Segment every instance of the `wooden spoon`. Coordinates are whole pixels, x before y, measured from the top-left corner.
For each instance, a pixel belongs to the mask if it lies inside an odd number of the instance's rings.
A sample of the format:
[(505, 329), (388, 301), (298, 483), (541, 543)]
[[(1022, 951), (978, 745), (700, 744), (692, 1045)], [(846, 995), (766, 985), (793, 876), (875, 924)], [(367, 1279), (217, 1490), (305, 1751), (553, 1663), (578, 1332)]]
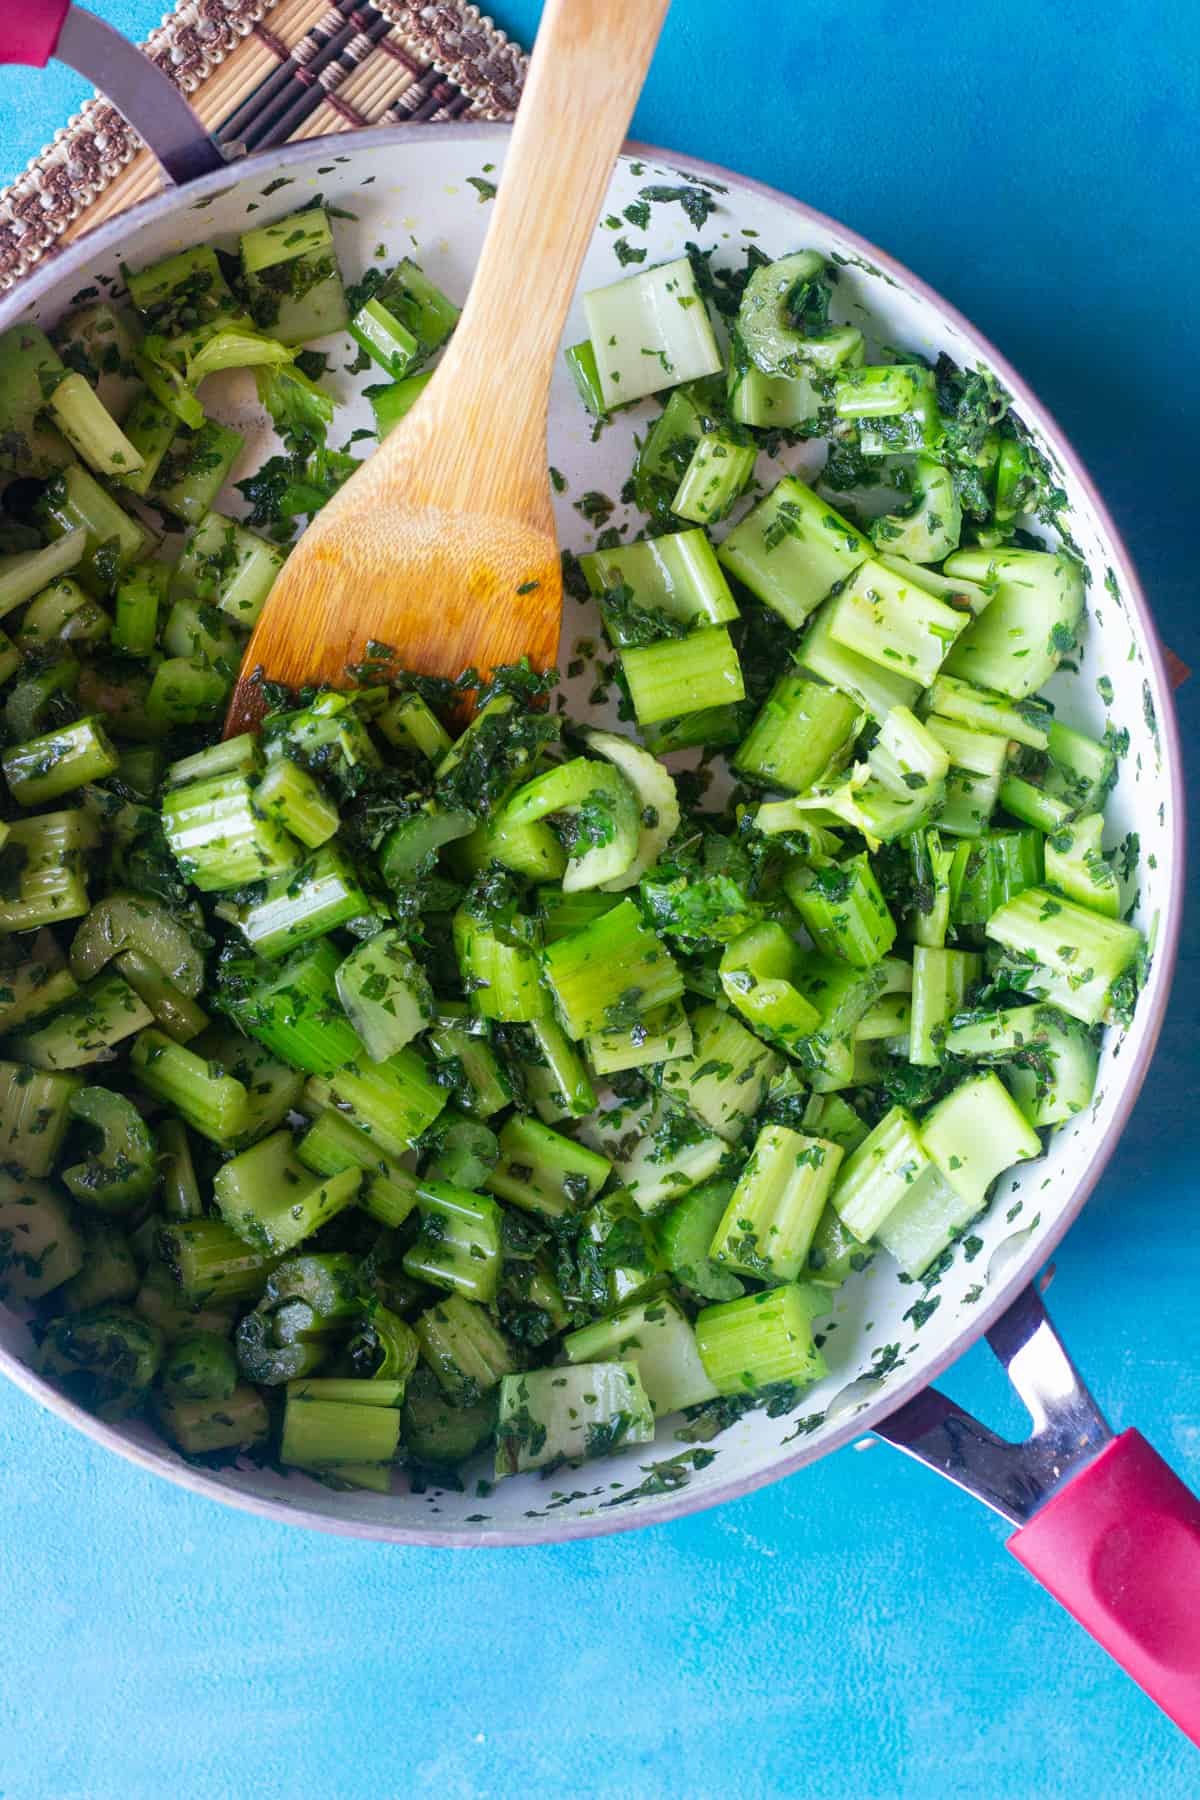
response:
[(452, 677), (471, 666), (483, 672), (526, 656), (538, 670), (552, 666), (557, 655), (562, 597), (561, 569), (550, 495), (546, 439), (549, 388), (557, 349), (579, 270), (670, 0), (547, 0), (481, 259), (463, 313), (436, 375), (412, 410), (311, 523), (288, 558), (251, 637), (226, 720), (226, 736), (256, 727), (264, 709), (256, 672), (292, 687), (308, 682), (343, 686), (371, 643), (389, 646), (397, 667)]

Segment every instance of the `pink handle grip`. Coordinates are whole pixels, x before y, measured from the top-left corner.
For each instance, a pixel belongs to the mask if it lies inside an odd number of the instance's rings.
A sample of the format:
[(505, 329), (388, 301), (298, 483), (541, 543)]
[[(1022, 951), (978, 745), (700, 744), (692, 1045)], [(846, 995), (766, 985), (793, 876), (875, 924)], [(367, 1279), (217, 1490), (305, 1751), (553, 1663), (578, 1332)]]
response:
[(70, 6), (70, 0), (18, 0), (15, 4), (3, 7), (3, 16), (0, 20), (0, 64), (18, 64), (43, 68), (54, 54), (65, 18)]
[(1013, 1554), (1196, 1744), (1200, 1742), (1200, 1502), (1138, 1433), (1130, 1429), (1117, 1438), (1007, 1542)]

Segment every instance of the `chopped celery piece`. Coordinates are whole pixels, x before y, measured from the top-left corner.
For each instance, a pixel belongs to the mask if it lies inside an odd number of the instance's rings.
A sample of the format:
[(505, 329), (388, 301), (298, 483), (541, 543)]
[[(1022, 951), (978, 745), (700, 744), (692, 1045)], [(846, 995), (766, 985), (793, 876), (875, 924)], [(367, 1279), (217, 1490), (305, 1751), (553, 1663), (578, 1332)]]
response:
[(631, 1123), (623, 1119), (611, 1136), (607, 1129), (611, 1115), (601, 1115), (600, 1126), (606, 1149), (613, 1158), (613, 1174), (623, 1190), (643, 1214), (653, 1214), (688, 1188), (700, 1184), (716, 1173), (729, 1151), (725, 1141), (684, 1110), (660, 1099)]
[(564, 1460), (571, 1462), (610, 1453), (625, 1446), (652, 1442), (654, 1435), (654, 1413), (635, 1364), (618, 1361), (605, 1363), (580, 1363), (561, 1368), (533, 1370), (504, 1377), (500, 1384), (500, 1400), (496, 1431), (496, 1477), (525, 1472)]
[(589, 1062), (597, 1075), (604, 1076), (630, 1069), (666, 1063), (675, 1058), (690, 1056), (693, 1043), (690, 1023), (680, 1003), (672, 1002), (630, 1025), (617, 1027), (589, 1035), (584, 1042)]
[(149, 657), (155, 652), (160, 611), (165, 600), (169, 573), (164, 563), (143, 562), (129, 568), (118, 582), (112, 640), (114, 648), (127, 655)]
[(347, 321), (346, 303), (328, 216), (324, 209), (313, 206), (242, 234), (240, 244), (242, 267), (255, 324), (283, 345), (301, 344), (345, 328)]
[(723, 428), (703, 433), (697, 444), (672, 503), (672, 510), (679, 516), (703, 525), (718, 522), (726, 516), (753, 476), (757, 453), (754, 442), (741, 442)]
[(862, 719), (855, 702), (833, 689), (818, 684), (797, 673), (782, 674), (731, 761), (738, 773), (768, 787), (802, 793), (818, 781), (848, 752)]
[(1119, 917), (1121, 906), (1120, 887), (1112, 864), (1102, 851), (1103, 815), (1095, 812), (1062, 827), (1047, 839), (1045, 846), (1045, 877), (1047, 886), (1088, 909), (1115, 920)]
[(1091, 1106), (1097, 1076), (1099, 1057), (1093, 1034), (1087, 1028), (1048, 1009), (1040, 1009), (1036, 1043), (1014, 1054), (1004, 1071), (1004, 1078), (1021, 1113), (1032, 1127), (1039, 1129), (1064, 1123)]
[(881, 723), (896, 706), (911, 707), (921, 691), (918, 681), (897, 668), (884, 666), (840, 642), (832, 635), (833, 601), (820, 609), (811, 620), (796, 654), (803, 668), (851, 698), (861, 709)]
[(261, 1396), (253, 1387), (243, 1383), (235, 1387), (233, 1394), (225, 1399), (171, 1400), (161, 1396), (156, 1402), (155, 1416), (165, 1435), (187, 1456), (200, 1456), (221, 1452), (249, 1450), (268, 1436), (270, 1427), (269, 1413)]
[(692, 1050), (664, 1064), (661, 1073), (662, 1090), (670, 1099), (685, 1106), (718, 1135), (734, 1144), (740, 1139), (746, 1125), (761, 1107), (768, 1086), (782, 1068), (779, 1056), (727, 1012), (714, 1005), (704, 1005), (691, 1015)]
[(298, 765), (285, 758), (279, 758), (271, 764), (254, 790), (255, 808), (308, 848), (318, 848), (334, 835), (340, 822), (338, 810), (313, 777)]
[(158, 1244), (160, 1254), (184, 1301), (193, 1309), (257, 1300), (278, 1257), (254, 1248), (222, 1221), (214, 1218), (193, 1218), (166, 1222), (160, 1230)]
[(10, 791), (20, 805), (35, 806), (57, 798), (88, 782), (101, 781), (118, 768), (118, 755), (101, 722), (94, 718), (85, 718), (28, 742), (19, 744), (4, 752), (0, 763)]
[(364, 941), (340, 964), (336, 976), (337, 993), (346, 1014), (373, 1061), (382, 1062), (409, 1043), (429, 1024), (433, 1014), (433, 997), (427, 975), (411, 953), (403, 936), (397, 931), (383, 931)]
[(615, 765), (581, 757), (544, 772), (516, 790), (499, 814), (497, 826), (521, 828), (538, 823), (551, 814), (567, 817), (573, 846), (562, 874), (562, 890), (568, 893), (597, 887), (619, 878), (631, 867), (638, 850), (641, 814), (635, 789)]
[(78, 986), (52, 933), (42, 929), (28, 946), (22, 940), (0, 939), (0, 1033), (7, 1033), (30, 1020), (53, 1009), (75, 993)]
[(898, 931), (865, 852), (840, 863), (829, 863), (813, 868), (801, 866), (788, 869), (784, 879), (785, 890), (818, 949), (861, 968), (871, 967), (888, 953)]
[(282, 551), (247, 527), (218, 513), (209, 511), (189, 536), (171, 580), (174, 596), (192, 596), (214, 604), (238, 626), (249, 627), (255, 624), (285, 557)]
[[(599, 599), (609, 636), (618, 648), (644, 641), (637, 632), (644, 623), (636, 614), (661, 613), (668, 619), (692, 626), (722, 624), (739, 617), (738, 609), (718, 560), (703, 529), (690, 529), (585, 554), (579, 560), (591, 592)], [(628, 625), (623, 610), (614, 602), (628, 596), (637, 612)], [(613, 595), (613, 603), (605, 605), (607, 595)]]
[(485, 1182), (491, 1193), (528, 1211), (555, 1218), (581, 1210), (601, 1190), (612, 1166), (609, 1159), (525, 1115), (513, 1114), (499, 1132), (500, 1159)]
[(332, 1104), (377, 1144), (386, 1157), (401, 1158), (439, 1116), (448, 1098), (447, 1090), (435, 1080), (429, 1066), (411, 1045), (381, 1063), (368, 1065), (350, 1064), (325, 1079), (314, 1077), (305, 1090), (318, 1106)]
[(179, 418), (154, 392), (145, 387), (140, 390), (124, 422), (124, 432), (137, 453), (137, 463), (128, 472), (122, 471), (117, 477), (121, 485), (143, 499), (157, 481), (160, 468), (179, 430)]
[(160, 466), (155, 482), (148, 492), (148, 499), (187, 525), (196, 525), (208, 513), (230, 474), (244, 446), (244, 439), (237, 433), (208, 420), (195, 430), (182, 426)]
[(130, 1062), (137, 1081), (148, 1093), (174, 1107), (183, 1119), (199, 1133), (217, 1143), (229, 1142), (244, 1129), (249, 1109), (249, 1098), (244, 1084), (191, 1049), (177, 1043), (156, 1028), (144, 1029), (134, 1042)]
[(84, 1263), (84, 1244), (67, 1201), (57, 1188), (30, 1177), (0, 1170), (0, 1300), (15, 1302), (39, 1300), (78, 1274)]
[(916, 564), (939, 562), (958, 547), (962, 528), (962, 509), (951, 471), (942, 463), (931, 456), (918, 454), (915, 459), (910, 480), (911, 504), (903, 510), (874, 519), (869, 533), (878, 550), (886, 551), (895, 559), (906, 559)]
[(247, 959), (229, 958), (222, 967), (220, 996), (223, 1009), (240, 1028), (289, 1065), (308, 1074), (326, 1076), (363, 1054), (359, 1037), (342, 1012), (334, 984), (342, 953), (329, 939), (302, 948), (280, 963), (264, 964)]
[(0, 557), (0, 617), (32, 599), (49, 585), (61, 579), (79, 566), (87, 548), (87, 530), (81, 525), (66, 532), (41, 549), (22, 551)]
[(16, 859), (16, 881), (0, 899), (0, 933), (29, 931), (78, 918), (88, 911), (88, 895), (83, 866), (83, 853), (99, 844), (100, 832), (83, 809), (68, 809), (11, 822), (4, 849)]
[(947, 1184), (977, 1212), (984, 1206), (989, 1188), (998, 1175), (1017, 1162), (1038, 1157), (1042, 1152), (1041, 1140), (1023, 1116), (995, 1073), (987, 1072), (965, 1080), (925, 1115), (919, 1128), (924, 1151), (934, 1160)]
[(727, 628), (720, 626), (694, 630), (682, 639), (670, 639), (626, 649), (622, 654), (622, 664), (639, 724), (650, 724), (742, 700), (746, 693), (739, 660)]
[[(427, 1035), (429, 1049), (437, 1062), (452, 1067), (442, 1078), (454, 1084), (458, 1104), (474, 1117), (487, 1119), (513, 1101), (512, 1083), (487, 1039), (475, 1032), (488, 1030), (486, 1020), (472, 1018), (465, 1005), (454, 1009), (451, 1002), (440, 1004), (438, 1021)], [(529, 1021), (529, 1029), (539, 1035), (556, 1023), (548, 1018)], [(584, 1110), (591, 1110), (594, 1099)]]
[(817, 424), (821, 403), (819, 391), (806, 374), (792, 377), (765, 374), (753, 364), (743, 369), (730, 367), (728, 399), (730, 416), (736, 423), (771, 430), (790, 430)]
[[(289, 868), (268, 882), (261, 898), (249, 900), (237, 909), (237, 923), (252, 951), (271, 960), (310, 940), (372, 913), (371, 901), (359, 883), (356, 871), (340, 849), (328, 843), (297, 868)], [(258, 821), (259, 828), (283, 836), (264, 821)], [(172, 796), (164, 804), (164, 814)]]
[(352, 1168), (327, 1178), (315, 1176), (295, 1157), (292, 1134), (285, 1130), (272, 1134), (222, 1165), (214, 1177), (214, 1198), (224, 1221), (254, 1246), (270, 1255), (294, 1248), (355, 1199), (361, 1180), (361, 1171)]
[(640, 808), (638, 843), (633, 860), (621, 873), (610, 877), (601, 884), (607, 892), (621, 891), (634, 885), (654, 864), (679, 825), (681, 815), (674, 782), (670, 774), (657, 759), (625, 737), (601, 730), (591, 730), (585, 735), (588, 747), (615, 765), (630, 785)]
[(768, 1281), (794, 1281), (807, 1261), (810, 1245), (843, 1157), (843, 1148), (832, 1142), (771, 1124), (759, 1132), (751, 1156), (741, 1174), (709, 1249), (712, 1260), (741, 1272)]
[(536, 922), (518, 913), (496, 928), (485, 919), (476, 917), (465, 903), (454, 915), (453, 930), (455, 952), (462, 977), (474, 1010), (484, 1017), (511, 1023), (527, 1022), (539, 1018), (549, 1009), (549, 999), (541, 983), (536, 950)]
[(968, 615), (955, 610), (910, 581), (872, 560), (863, 562), (831, 604), (827, 627), (835, 642), (890, 671), (897, 671), (924, 687), (933, 681), (943, 661), (968, 622)]
[(369, 401), (375, 418), (376, 432), (380, 439), (386, 437), (409, 412), (431, 379), (434, 371), (428, 370), (387, 383), (367, 387), (363, 392)]
[(877, 1231), (878, 1243), (896, 1259), (905, 1274), (917, 1280), (979, 1211), (971, 1199), (963, 1199), (936, 1169), (894, 1208)]
[(71, 449), (43, 418), (47, 392), (66, 373), (65, 364), (43, 331), (28, 320), (0, 334), (0, 415), (4, 426), (0, 439), (0, 468), (27, 477), (45, 478), (71, 461)]
[(0, 1061), (0, 1161), (36, 1178), (48, 1175), (57, 1160), (71, 1120), (71, 1100), (82, 1085), (79, 1075), (45, 1072), (25, 1063)]
[(791, 1044), (817, 1030), (821, 1024), (821, 1011), (801, 994), (796, 984), (801, 970), (801, 950), (780, 924), (770, 921), (751, 928), (729, 944), (722, 956), (719, 973), (721, 985), (727, 998), (750, 1022), (783, 1044)]
[(280, 1462), (294, 1468), (337, 1471), (341, 1465), (367, 1465), (391, 1463), (399, 1446), (401, 1417), (397, 1408), (340, 1401), (314, 1400), (288, 1390), (279, 1453)]
[(1082, 567), (1063, 550), (1056, 554), (1022, 549), (964, 549), (949, 557), (946, 574), (994, 583), (996, 591), (985, 611), (972, 621), (946, 660), (946, 673), (981, 687), (994, 689), (1016, 701), (1027, 699), (1042, 687), (1065, 654), (1075, 647), (1085, 607)]
[(121, 1419), (141, 1405), (158, 1369), (163, 1347), (162, 1332), (125, 1306), (109, 1305), (55, 1319), (42, 1339), (38, 1366), (41, 1373), (54, 1379), (69, 1396), (105, 1420)]
[(1044, 865), (1043, 840), (1036, 830), (990, 831), (975, 840), (961, 842), (955, 847), (949, 873), (951, 921), (957, 926), (982, 926), (1009, 900), (1041, 883)]
[(134, 1301), (141, 1285), (138, 1267), (126, 1236), (117, 1225), (101, 1217), (84, 1218), (80, 1224), (84, 1248), (84, 1261), (79, 1273), (64, 1284), (55, 1303), (63, 1312), (76, 1313), (113, 1302), (120, 1304)]
[(1114, 992), (1125, 977), (1134, 974), (1145, 943), (1138, 929), (1053, 895), (1044, 888), (1030, 886), (998, 908), (986, 921), (986, 934), (1018, 959), (1024, 990), (1033, 996), (1048, 998), (1083, 1024), (1094, 1025), (1106, 1018), (1119, 1003)]
[[(39, 504), (46, 534), (53, 539), (72, 539), (77, 529), (83, 527), (85, 536), (82, 559), (72, 551), (65, 568), (46, 573), (38, 588), (59, 573), (73, 572), (77, 580), (91, 592), (98, 595), (110, 593), (120, 573), (148, 553), (152, 542), (149, 531), (125, 512), (90, 473), (78, 464), (70, 465), (48, 483)], [(0, 583), (0, 605), (5, 591)]]
[(450, 1293), (417, 1318), (414, 1328), (422, 1357), (447, 1395), (458, 1404), (469, 1404), (495, 1387), (504, 1376), (515, 1373), (521, 1365), (515, 1347), (492, 1321), (486, 1309), (459, 1293)]
[(969, 989), (981, 976), (983, 959), (970, 952), (916, 944), (913, 950), (913, 980), (908, 1060), (919, 1066), (935, 1066), (943, 1060), (943, 1053), (962, 1054), (956, 1048), (950, 1022), (964, 1006)]
[(584, 308), (597, 371), (600, 397), (605, 411), (719, 371), (723, 364), (690, 261), (683, 257), (642, 271), (584, 295)]
[(661, 1417), (716, 1397), (717, 1390), (701, 1362), (692, 1327), (676, 1301), (666, 1295), (630, 1302), (605, 1318), (566, 1334), (562, 1346), (570, 1365), (617, 1361), (634, 1363), (654, 1413)]
[(85, 1087), (71, 1093), (66, 1107), (72, 1117), (100, 1139), (87, 1160), (68, 1168), (61, 1173), (64, 1184), (82, 1205), (104, 1212), (122, 1214), (139, 1204), (158, 1187), (157, 1142), (134, 1105), (124, 1096), (102, 1087)]
[(798, 628), (835, 587), (843, 583), (871, 554), (871, 543), (798, 478), (787, 476), (726, 536), (718, 551), (718, 560), (788, 624)]
[(936, 383), (932, 372), (918, 365), (895, 364), (849, 368), (839, 374), (834, 391), (834, 410), (840, 418), (859, 421), (859, 448), (864, 455), (889, 455), (921, 450), (936, 443), (941, 431), (937, 408)]
[(705, 1371), (721, 1395), (751, 1392), (780, 1383), (796, 1387), (810, 1386), (827, 1372), (824, 1358), (814, 1342), (812, 1329), (813, 1305), (805, 1290), (795, 1284), (787, 1284), (703, 1309), (695, 1323), (696, 1342)]
[(335, 1111), (321, 1109), (296, 1146), (296, 1156), (305, 1167), (322, 1176), (339, 1174), (349, 1169), (362, 1169), (363, 1179), (355, 1204), (388, 1229), (400, 1227), (416, 1205), (418, 1185), (415, 1175), (383, 1155), (373, 1139)]
[(127, 474), (137, 474), (144, 466), (138, 450), (121, 429), (98, 395), (81, 373), (69, 373), (55, 385), (49, 399), (48, 412), (61, 433), (84, 461), (99, 474), (118, 479)]
[(935, 680), (929, 694), (930, 711), (983, 732), (993, 733), (1036, 750), (1045, 750), (1048, 746), (1052, 715), (1040, 702), (1030, 699), (1014, 701), (1004, 694), (976, 686), (971, 682), (943, 672)]
[(403, 1267), (410, 1276), (487, 1305), (495, 1297), (501, 1266), (500, 1209), (492, 1198), (461, 1189), (447, 1182), (422, 1183), (417, 1202), (422, 1228), (403, 1258)]
[(7, 1041), (15, 1056), (42, 1069), (72, 1069), (110, 1059), (115, 1046), (152, 1023), (154, 1017), (130, 986), (118, 975), (112, 972), (98, 977), (51, 1014), (33, 1021), (21, 1032)]
[(112, 622), (103, 608), (74, 581), (68, 578), (59, 578), (42, 591), (29, 605), (21, 622), (17, 640), (22, 650), (35, 652), (55, 643), (71, 646), (73, 652), (104, 641), (112, 632)]
[(153, 898), (115, 889), (97, 903), (77, 930), (71, 946), (70, 961), (73, 976), (84, 982), (98, 974), (113, 958), (131, 949), (157, 964), (185, 995), (192, 999), (199, 993), (204, 977), (203, 938), (196, 924), (175, 914), (162, 902)]
[(295, 869), (301, 858), (300, 848), (287, 834), (255, 812), (251, 786), (245, 775), (230, 772), (172, 788), (162, 801), (162, 823), (166, 841), (186, 878), (203, 891), (209, 892), (236, 887)]
[(580, 930), (546, 948), (543, 958), (544, 970), (568, 1034), (576, 1040), (595, 1032), (631, 1023), (682, 995), (684, 982), (675, 961), (660, 940), (642, 924), (637, 905), (628, 898)]
[(595, 1110), (597, 1101), (587, 1068), (574, 1044), (554, 1017), (548, 1016), (529, 1022), (527, 1029), (528, 1058), (523, 1058), (522, 1070), (528, 1096), (543, 1123), (552, 1125), (566, 1118), (585, 1116)]
[(929, 1179), (933, 1163), (923, 1144), (911, 1112), (895, 1105), (843, 1163), (831, 1201), (843, 1223), (862, 1244), (872, 1239), (889, 1215), (921, 1182)]

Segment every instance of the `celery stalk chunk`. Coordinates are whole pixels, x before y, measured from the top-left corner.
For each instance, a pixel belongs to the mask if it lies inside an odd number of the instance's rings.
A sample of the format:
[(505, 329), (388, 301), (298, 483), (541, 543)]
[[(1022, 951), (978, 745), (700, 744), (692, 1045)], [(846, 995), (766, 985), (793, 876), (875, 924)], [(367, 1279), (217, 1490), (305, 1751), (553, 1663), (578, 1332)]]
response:
[(738, 656), (729, 633), (724, 626), (697, 629), (681, 639), (668, 639), (623, 650), (622, 665), (639, 724), (646, 725), (742, 700), (746, 691)]
[(1084, 1024), (1095, 1025), (1113, 1012), (1119, 982), (1133, 975), (1144, 948), (1143, 936), (1136, 928), (1063, 899), (1033, 885), (995, 910), (985, 924), (988, 937), (1018, 958), (1023, 989), (1029, 994), (1050, 1000)]
[(576, 1364), (563, 1368), (533, 1370), (502, 1378), (496, 1433), (496, 1476), (523, 1473), (563, 1459), (575, 1462), (614, 1451), (624, 1446), (650, 1443), (654, 1436), (654, 1413), (635, 1364), (625, 1361)]
[(695, 1326), (697, 1346), (706, 1372), (721, 1394), (748, 1393), (782, 1382), (799, 1388), (811, 1385), (827, 1372), (825, 1361), (813, 1338), (812, 1320), (827, 1308), (815, 1290), (790, 1283), (754, 1295), (708, 1307), (699, 1314)]
[(760, 1109), (768, 1086), (783, 1067), (780, 1057), (728, 1012), (712, 1004), (699, 1007), (691, 1016), (692, 1050), (665, 1064), (661, 1073), (662, 1092), (697, 1116), (708, 1128), (729, 1142), (738, 1142), (748, 1120)]
[(566, 1030), (574, 1040), (634, 1020), (683, 995), (683, 979), (677, 964), (659, 938), (642, 924), (637, 904), (627, 898), (590, 924), (546, 948), (543, 958), (544, 970)]
[(984, 1206), (990, 1186), (997, 1176), (1015, 1163), (1041, 1156), (1042, 1144), (995, 1073), (988, 1072), (967, 1079), (926, 1114), (920, 1125), (921, 1143), (954, 1191), (977, 1211)]
[(716, 1397), (718, 1391), (701, 1362), (693, 1329), (675, 1299), (663, 1295), (628, 1303), (609, 1316), (568, 1333), (563, 1339), (563, 1349), (570, 1364), (618, 1361), (634, 1363), (655, 1415), (661, 1417)]
[(598, 375), (600, 397), (605, 411), (655, 393), (720, 371), (723, 363), (689, 259), (683, 256), (584, 295), (584, 308)]
[(285, 1130), (277, 1132), (222, 1165), (214, 1177), (214, 1197), (224, 1221), (251, 1245), (271, 1255), (293, 1249), (354, 1200), (362, 1178), (360, 1170), (351, 1169), (327, 1178), (313, 1175), (295, 1156), (292, 1134)]
[(836, 585), (845, 581), (873, 552), (869, 541), (798, 478), (787, 476), (727, 534), (718, 551), (718, 559), (762, 601), (793, 627), (799, 627)]
[(609, 635), (617, 648), (633, 641), (622, 627), (620, 611), (605, 609), (605, 595), (614, 589), (627, 590), (640, 611), (661, 614), (690, 626), (724, 624), (738, 617), (740, 612), (712, 547), (703, 529), (691, 529), (584, 554), (579, 560), (591, 592), (599, 599)]
[(952, 646), (968, 624), (968, 615), (952, 608), (907, 579), (871, 560), (863, 563), (830, 606), (829, 629), (835, 642), (926, 687), (932, 682)]
[(501, 1267), (501, 1211), (494, 1199), (465, 1190), (447, 1182), (433, 1181), (420, 1184), (417, 1203), (422, 1223), (421, 1230), (402, 1260), (405, 1271), (412, 1277), (486, 1305), (495, 1298)]
[(1068, 554), (1016, 549), (997, 550), (963, 549), (948, 558), (946, 574), (994, 583), (996, 591), (986, 610), (973, 620), (946, 659), (946, 674), (985, 688), (990, 688), (1019, 701), (1036, 694), (1077, 641), (1084, 610), (1083, 570)]
[(806, 1264), (811, 1243), (844, 1154), (840, 1145), (779, 1126), (768, 1126), (759, 1132), (750, 1158), (740, 1176), (709, 1250), (712, 1260), (759, 1279), (779, 1281), (794, 1281)]
[(337, 993), (346, 1014), (373, 1061), (381, 1062), (402, 1049), (428, 1025), (433, 1015), (433, 996), (427, 975), (408, 948), (405, 938), (397, 931), (383, 931), (364, 941), (339, 965), (336, 976)]

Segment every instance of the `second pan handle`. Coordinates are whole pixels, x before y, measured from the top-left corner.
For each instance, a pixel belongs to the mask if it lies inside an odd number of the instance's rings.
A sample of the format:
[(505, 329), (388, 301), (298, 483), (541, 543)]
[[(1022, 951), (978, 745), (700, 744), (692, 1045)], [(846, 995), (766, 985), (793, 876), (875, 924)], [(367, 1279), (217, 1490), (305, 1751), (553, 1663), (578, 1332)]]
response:
[(168, 181), (179, 186), (225, 166), (224, 156), (179, 90), (150, 59), (101, 19), (66, 0), (18, 0), (0, 13), (0, 62), (43, 68), (51, 56), (69, 65), (93, 83), (137, 131), (161, 165)]

